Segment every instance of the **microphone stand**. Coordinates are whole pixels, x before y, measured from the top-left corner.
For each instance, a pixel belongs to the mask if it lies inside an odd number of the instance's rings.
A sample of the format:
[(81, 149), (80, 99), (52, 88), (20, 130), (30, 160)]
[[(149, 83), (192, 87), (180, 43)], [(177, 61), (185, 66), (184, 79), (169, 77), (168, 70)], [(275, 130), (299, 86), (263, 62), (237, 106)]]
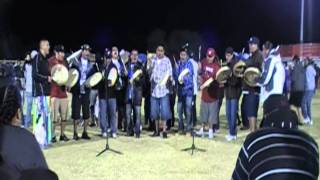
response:
[(115, 150), (111, 148), (110, 149), (108, 138), (109, 140), (109, 136), (107, 133), (106, 141), (106, 145), (104, 149), (95, 156), (98, 157), (104, 153), (108, 151), (112, 152), (116, 154), (122, 155), (123, 153), (119, 151)]
[[(110, 149), (109, 142), (109, 135), (107, 132), (106, 140), (106, 144), (104, 149), (95, 156), (97, 157), (104, 153), (108, 151), (112, 152), (116, 154), (122, 155), (123, 153), (119, 151), (115, 150), (111, 148)], [(108, 102), (108, 99), (107, 100)]]
[[(193, 126), (192, 125), (191, 132), (192, 139), (192, 143), (191, 147), (180, 150), (182, 151), (186, 151), (184, 152), (192, 150), (191, 151), (191, 155), (193, 155), (194, 151), (205, 152), (207, 151), (205, 149), (197, 148), (195, 145), (194, 138), (195, 140), (195, 134)], [(191, 121), (193, 121), (193, 113), (191, 113)], [(195, 102), (192, 102), (193, 105)]]

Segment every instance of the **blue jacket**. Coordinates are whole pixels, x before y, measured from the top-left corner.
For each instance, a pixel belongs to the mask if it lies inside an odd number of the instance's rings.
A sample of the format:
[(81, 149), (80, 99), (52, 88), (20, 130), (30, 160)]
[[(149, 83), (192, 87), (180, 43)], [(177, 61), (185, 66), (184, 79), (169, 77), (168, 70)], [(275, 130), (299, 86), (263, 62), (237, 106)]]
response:
[[(176, 68), (175, 79), (175, 80), (178, 85), (178, 91), (177, 93), (178, 97), (185, 96), (193, 96), (194, 87), (193, 80), (193, 76), (194, 72), (193, 71), (193, 67), (192, 63), (189, 58), (186, 62), (182, 62), (180, 59), (178, 62), (178, 67)], [(182, 82), (183, 82), (181, 85), (178, 78), (180, 74), (184, 69), (189, 69), (189, 73), (183, 77)]]

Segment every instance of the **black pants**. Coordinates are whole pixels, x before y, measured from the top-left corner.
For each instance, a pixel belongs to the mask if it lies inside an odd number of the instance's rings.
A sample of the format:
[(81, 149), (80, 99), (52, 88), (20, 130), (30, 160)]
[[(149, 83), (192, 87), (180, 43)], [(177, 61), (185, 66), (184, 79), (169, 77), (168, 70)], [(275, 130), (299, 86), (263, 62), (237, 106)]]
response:
[(192, 112), (192, 117), (191, 115), (192, 119), (193, 125), (195, 127), (197, 122), (197, 118), (196, 107), (196, 95), (193, 96)]
[(217, 118), (217, 124), (214, 124), (213, 127), (214, 130), (219, 130), (220, 128), (220, 110), (223, 102), (223, 98), (225, 97), (220, 97), (218, 100), (218, 107), (217, 114), (218, 112), (217, 116), (218, 120)]
[(118, 114), (118, 129), (122, 129), (122, 128), (126, 129), (127, 124), (125, 120), (125, 112), (126, 114), (125, 105), (126, 107), (125, 98), (125, 89), (121, 89), (121, 90), (116, 91), (117, 110)]
[(245, 100), (245, 96), (243, 96), (241, 104), (241, 115), (242, 123), (243, 127), (249, 128), (247, 127), (249, 127), (249, 123), (246, 113)]
[(171, 119), (167, 120), (167, 124), (166, 122), (168, 130), (172, 128), (170, 127), (174, 127), (175, 120), (175, 116), (173, 115), (175, 115), (174, 110), (176, 95), (175, 91), (174, 93), (170, 94), (170, 98), (169, 96), (170, 102), (170, 108), (172, 113), (170, 114), (172, 115)]
[(150, 95), (146, 95), (144, 101), (144, 114), (145, 124), (149, 124), (150, 126), (151, 119), (150, 112), (151, 106), (150, 99)]

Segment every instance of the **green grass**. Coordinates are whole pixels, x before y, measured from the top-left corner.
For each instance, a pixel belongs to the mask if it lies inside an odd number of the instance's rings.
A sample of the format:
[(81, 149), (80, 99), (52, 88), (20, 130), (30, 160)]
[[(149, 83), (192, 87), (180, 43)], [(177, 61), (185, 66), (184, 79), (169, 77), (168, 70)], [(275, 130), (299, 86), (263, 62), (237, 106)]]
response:
[[(149, 137), (150, 132), (143, 132), (141, 139), (137, 139), (121, 135), (116, 139), (110, 139), (111, 148), (121, 151), (124, 155), (119, 155), (108, 152), (96, 158), (96, 156), (105, 146), (105, 140), (98, 136), (99, 132), (99, 128), (90, 128), (89, 132), (94, 139), (90, 141), (80, 141), (76, 142), (72, 141), (65, 143), (58, 143), (44, 152), (49, 167), (56, 172), (61, 180), (101, 180), (124, 179), (144, 179), (148, 180), (152, 179), (202, 179), (227, 180), (231, 177), (239, 150), (248, 132), (238, 131), (238, 138), (236, 142), (227, 142), (223, 137), (227, 134), (226, 125), (225, 110), (223, 105), (220, 116), (221, 118), (221, 130), (212, 141), (206, 138), (195, 138), (196, 146), (207, 150), (204, 152), (197, 152), (192, 156), (187, 152), (182, 152), (181, 149), (191, 146), (191, 138), (188, 136), (169, 134), (169, 139), (153, 138)], [(314, 125), (311, 127), (305, 126), (301, 128), (315, 138), (318, 143), (320, 143), (320, 135), (319, 131), (320, 125), (320, 114), (319, 110), (320, 106), (320, 96), (318, 95), (313, 101), (313, 113)], [(69, 125), (67, 135), (71, 138), (72, 127)]]

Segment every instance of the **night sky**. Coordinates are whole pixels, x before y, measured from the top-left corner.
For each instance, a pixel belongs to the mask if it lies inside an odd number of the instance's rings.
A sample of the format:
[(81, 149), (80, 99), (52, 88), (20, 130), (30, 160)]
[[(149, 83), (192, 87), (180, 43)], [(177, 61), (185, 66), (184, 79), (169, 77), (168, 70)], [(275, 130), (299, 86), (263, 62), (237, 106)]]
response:
[[(35, 48), (40, 38), (46, 38), (50, 40), (51, 44), (62, 43), (69, 49), (77, 50), (82, 43), (89, 43), (96, 51), (100, 51), (106, 47), (113, 45), (128, 49), (135, 48), (145, 52), (148, 48), (148, 35), (156, 29), (165, 31), (165, 37), (169, 37), (171, 32), (178, 30), (185, 30), (198, 33), (201, 37), (203, 47), (213, 46), (221, 54), (227, 46), (232, 46), (238, 50), (242, 49), (251, 35), (256, 35), (263, 41), (270, 40), (277, 44), (299, 43), (300, 17), (300, 0), (217, 0), (213, 1), (189, 0), (182, 1), (174, 0), (149, 1), (143, 0), (133, 0), (129, 1), (117, 0), (107, 1), (99, 0), (80, 1), (70, 0), (61, 1), (45, 0), (38, 1), (30, 0), (0, 0), (0, 49), (0, 58), (7, 57), (22, 57), (25, 51)], [(305, 42), (320, 42), (320, 11), (315, 7), (320, 7), (320, 0), (305, 0)]]

